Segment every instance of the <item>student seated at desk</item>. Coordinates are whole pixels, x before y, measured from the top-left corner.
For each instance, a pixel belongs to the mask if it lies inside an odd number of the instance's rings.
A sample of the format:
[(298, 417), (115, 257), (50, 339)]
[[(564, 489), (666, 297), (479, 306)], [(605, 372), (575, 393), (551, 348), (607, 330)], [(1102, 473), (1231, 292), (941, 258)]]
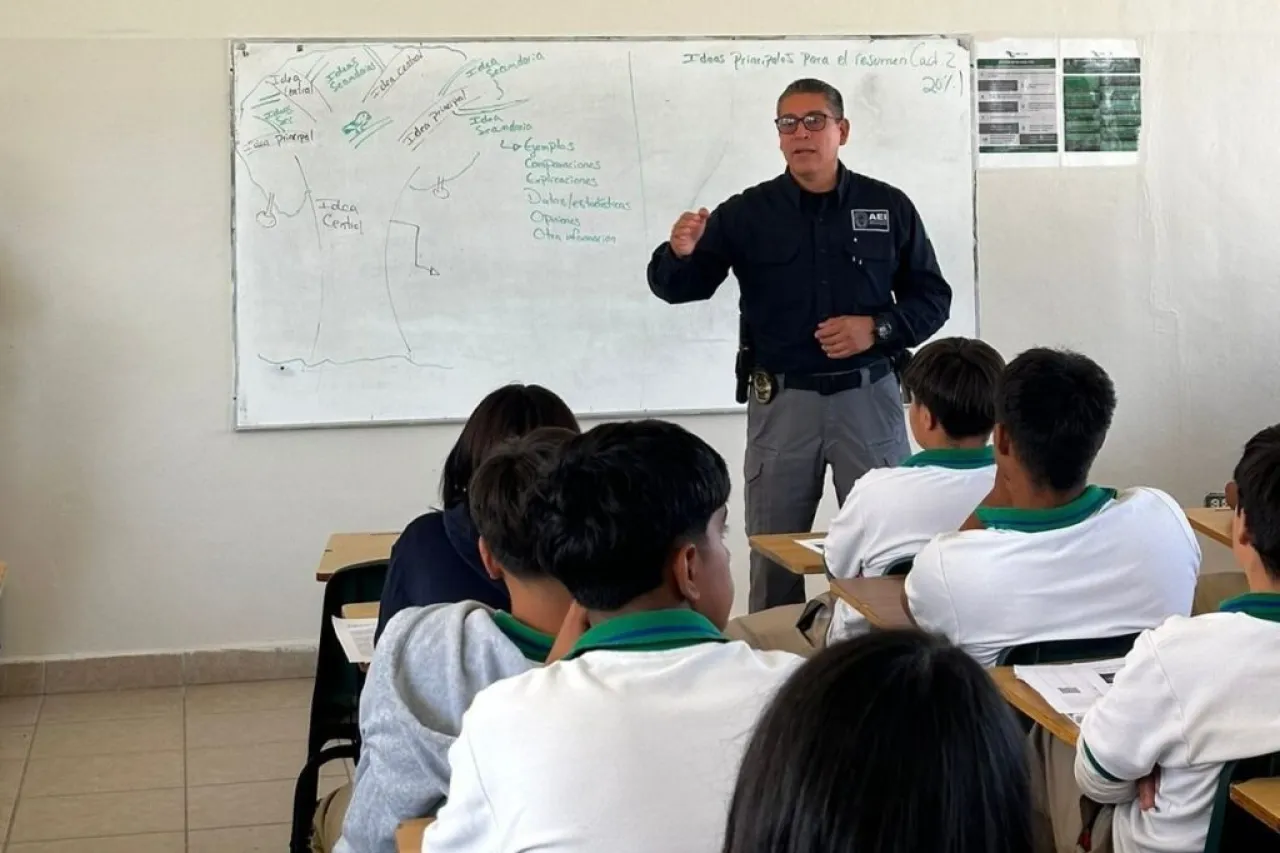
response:
[(471, 600), (499, 610), (511, 607), (505, 586), (488, 575), (478, 549), (478, 534), (468, 508), (467, 487), (473, 473), (492, 449), (504, 441), (526, 434), (539, 427), (557, 427), (579, 432), (577, 421), (567, 405), (554, 393), (540, 386), (511, 384), (491, 392), (472, 413), (444, 463), (441, 484), (442, 509), (419, 516), (407, 526), (392, 548), (389, 568), (381, 597), (375, 640), (379, 640), (388, 622), (403, 608)]
[[(1215, 792), (1224, 762), (1280, 752), (1280, 426), (1271, 426), (1249, 441), (1235, 472), (1237, 506), (1232, 529), (1233, 551), (1246, 576), (1251, 593), (1222, 603), (1221, 612), (1189, 618), (1174, 617), (1140, 636), (1109, 691), (1084, 718), (1075, 763), (1076, 780), (1084, 794), (1096, 802), (1115, 804), (1111, 827), (1112, 848), (1119, 853), (1199, 853), (1205, 844)], [(1107, 821), (1105, 812), (1093, 838), (1097, 841)]]
[(573, 643), (563, 661), (495, 684), (475, 698), (449, 756), (452, 772), (449, 799), (425, 834), (424, 849), (434, 853), (537, 850), (543, 853), (673, 853), (716, 850), (722, 841), (727, 807), (742, 753), (762, 707), (801, 660), (781, 652), (759, 652), (721, 635), (734, 595), (724, 537), (729, 478), (724, 460), (702, 440), (673, 424), (643, 421), (602, 425), (571, 441), (544, 479), (530, 515), (539, 529), (539, 561), (566, 585), (577, 603), (556, 643), (559, 650)]
[[(340, 853), (395, 853), (395, 830), (403, 820), (432, 815), (449, 792), (448, 750), (461, 728), (463, 714), (478, 691), (501, 679), (529, 671), (544, 662), (572, 601), (566, 588), (543, 571), (534, 555), (533, 530), (528, 521), (528, 503), (541, 468), (576, 434), (559, 428), (542, 428), (499, 446), (478, 468), (467, 491), (471, 515), (480, 533), (479, 550), (489, 576), (509, 589), (512, 612), (495, 611), (475, 601), (403, 609), (391, 622), (376, 649), (360, 702), (362, 751), (336, 851)], [(321, 836), (331, 834), (342, 807), (339, 797), (319, 823)], [(319, 849), (330, 849), (322, 837)]]
[(961, 531), (937, 536), (918, 555), (904, 585), (909, 609), (919, 627), (945, 635), (985, 666), (994, 665), (1003, 649), (1033, 642), (1117, 637), (1157, 626), (1169, 616), (1190, 614), (1201, 555), (1197, 541), (1179, 505), (1163, 491), (1137, 487), (1119, 492), (1088, 484), (1091, 466), (1106, 437), (1115, 406), (1113, 383), (1100, 366), (1080, 354), (1035, 348), (1022, 354), (1006, 367), (997, 395), (994, 441), (997, 472), (993, 489)]
[[(958, 529), (995, 484), (995, 459), (989, 441), (994, 424), (996, 387), (1005, 364), (999, 353), (983, 341), (959, 338), (938, 339), (919, 350), (902, 375), (902, 383), (911, 396), (908, 420), (912, 435), (922, 450), (897, 467), (872, 469), (857, 480), (827, 532), (825, 556), (829, 575), (839, 579), (882, 576), (894, 564), (913, 558), (937, 534)], [(836, 599), (826, 639), (829, 644), (867, 631), (867, 622), (846, 602)]]
[[(871, 469), (856, 481), (826, 533), (825, 563), (831, 578), (879, 577), (898, 562), (911, 559), (937, 533), (956, 530), (994, 485), (995, 459), (988, 443), (994, 422), (995, 389), (1005, 362), (985, 341), (949, 337), (931, 343), (919, 350), (902, 374), (903, 387), (911, 397), (908, 420), (913, 437), (923, 450), (899, 466)], [(829, 644), (868, 631), (866, 619), (847, 603), (826, 593), (805, 605), (785, 605), (733, 619), (726, 633), (759, 649), (776, 649), (808, 656)]]
[(763, 716), (745, 753), (727, 824), (723, 853), (864, 853), (1031, 853), (1033, 840), (1028, 769), (1020, 731), (1008, 706), (980, 665), (944, 639), (915, 631), (884, 631), (834, 645), (808, 662), (787, 681)]

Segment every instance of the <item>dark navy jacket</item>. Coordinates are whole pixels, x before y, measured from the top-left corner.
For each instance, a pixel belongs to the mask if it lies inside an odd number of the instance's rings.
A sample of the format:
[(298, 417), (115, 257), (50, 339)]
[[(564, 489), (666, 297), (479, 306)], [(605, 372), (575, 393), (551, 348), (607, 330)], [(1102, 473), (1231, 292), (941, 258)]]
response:
[[(820, 374), (854, 370), (925, 341), (940, 329), (949, 316), (952, 292), (941, 272), (922, 221), (908, 197), (893, 186), (853, 172), (841, 165), (836, 190), (824, 197), (805, 192), (788, 173), (734, 195), (714, 210), (692, 255), (679, 259), (665, 242), (656, 249), (647, 270), (652, 293), (672, 304), (710, 299), (732, 270), (740, 286), (740, 308), (751, 334), (758, 366), (776, 373)], [(882, 316), (892, 318), (893, 338), (867, 352), (842, 360), (829, 359), (814, 336), (820, 322), (839, 315)]]
[(478, 535), (464, 503), (442, 512), (436, 511), (420, 516), (407, 526), (392, 548), (389, 569), (382, 594), (375, 640), (380, 636), (388, 621), (403, 608), (475, 600), (497, 609), (510, 610), (510, 598), (504, 585), (489, 578), (483, 566), (478, 549)]

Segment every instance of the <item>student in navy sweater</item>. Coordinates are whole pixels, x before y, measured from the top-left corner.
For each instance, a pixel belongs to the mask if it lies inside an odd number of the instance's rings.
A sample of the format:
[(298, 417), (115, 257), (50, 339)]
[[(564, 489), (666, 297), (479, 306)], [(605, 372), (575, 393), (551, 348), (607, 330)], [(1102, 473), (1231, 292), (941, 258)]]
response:
[(445, 462), (441, 482), (442, 509), (426, 513), (408, 524), (392, 549), (389, 569), (382, 595), (375, 641), (388, 623), (402, 608), (473, 600), (501, 610), (510, 610), (510, 599), (504, 586), (487, 575), (478, 551), (478, 534), (468, 510), (467, 487), (473, 473), (490, 451), (508, 439), (520, 437), (540, 427), (558, 427), (580, 432), (576, 418), (562, 399), (542, 386), (511, 384), (491, 392), (473, 411)]

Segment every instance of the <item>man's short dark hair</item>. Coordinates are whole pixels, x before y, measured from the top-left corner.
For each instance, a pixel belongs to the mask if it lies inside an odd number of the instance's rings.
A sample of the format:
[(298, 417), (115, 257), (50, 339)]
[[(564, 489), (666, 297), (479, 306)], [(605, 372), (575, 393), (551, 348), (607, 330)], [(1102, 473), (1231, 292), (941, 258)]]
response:
[(1237, 511), (1244, 513), (1248, 534), (1270, 578), (1280, 581), (1280, 425), (1274, 425), (1259, 432), (1247, 444), (1234, 473), (1237, 490)]
[(551, 463), (566, 443), (577, 434), (572, 430), (556, 427), (541, 427), (523, 436), (500, 443), (484, 460), (473, 476), (468, 488), (469, 511), (474, 524), (496, 560), (506, 570), (519, 577), (532, 577), (546, 574), (537, 560), (535, 526), (529, 521), (529, 504), (543, 469)]
[(1085, 356), (1071, 351), (1035, 348), (1021, 354), (1005, 368), (997, 394), (996, 420), (1007, 432), (1016, 456), (1036, 485), (1061, 492), (1082, 487), (1087, 483), (1090, 469), (1105, 440), (1116, 407), (1116, 393), (1111, 379), (1099, 365)]
[(676, 548), (703, 541), (714, 513), (726, 506), (731, 489), (726, 461), (706, 442), (677, 425), (655, 420), (602, 424), (568, 443), (541, 480), (532, 513), (538, 527), (538, 559), (547, 571), (563, 583), (577, 602), (589, 609), (613, 612), (662, 585), (664, 568)]
[(777, 102), (778, 109), (784, 100), (791, 96), (801, 94), (814, 94), (824, 96), (831, 112), (836, 119), (844, 119), (844, 105), (843, 98), (839, 90), (824, 81), (814, 78), (802, 78), (791, 83), (784, 89)]
[(969, 439), (989, 436), (994, 426), (996, 392), (1005, 364), (1000, 354), (988, 344), (980, 340), (952, 337), (935, 340), (918, 351), (903, 372), (902, 381), (913, 400), (924, 406), (936, 417), (947, 436), (953, 439)]

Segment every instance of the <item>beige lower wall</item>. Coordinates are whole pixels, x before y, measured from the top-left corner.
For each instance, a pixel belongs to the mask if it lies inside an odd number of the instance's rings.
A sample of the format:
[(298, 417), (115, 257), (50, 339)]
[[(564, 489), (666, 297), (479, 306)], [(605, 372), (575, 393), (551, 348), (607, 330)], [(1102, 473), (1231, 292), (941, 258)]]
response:
[(287, 648), (234, 649), (21, 661), (0, 661), (0, 696), (20, 696), (175, 687), (195, 685), (311, 678), (316, 670), (316, 650), (313, 645)]

